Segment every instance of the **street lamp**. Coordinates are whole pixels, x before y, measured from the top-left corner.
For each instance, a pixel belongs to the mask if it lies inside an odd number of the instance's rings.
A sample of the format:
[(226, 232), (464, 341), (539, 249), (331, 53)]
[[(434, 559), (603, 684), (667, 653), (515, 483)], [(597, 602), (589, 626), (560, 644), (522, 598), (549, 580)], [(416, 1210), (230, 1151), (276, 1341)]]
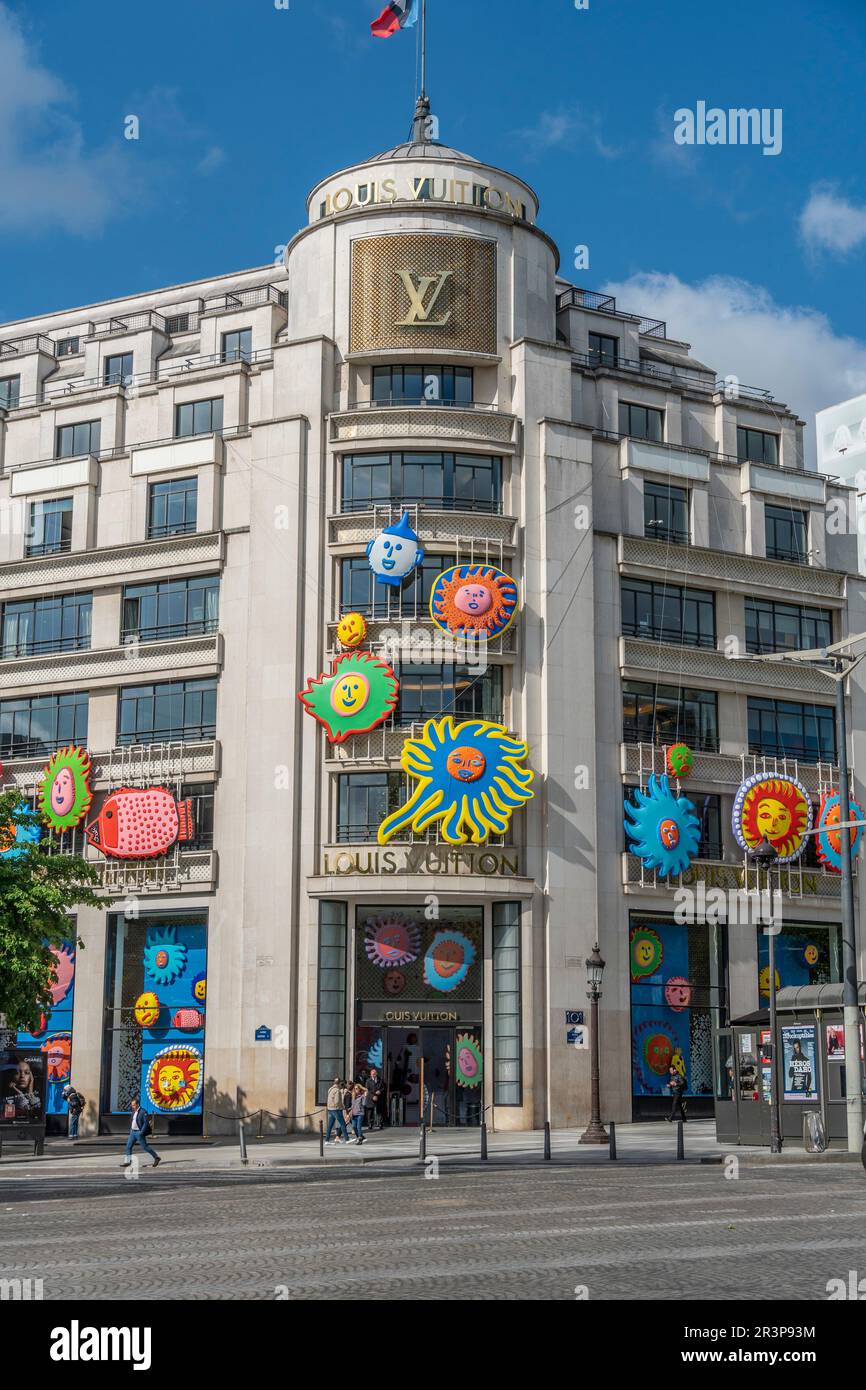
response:
[(765, 869), (767, 876), (769, 906), (767, 934), (769, 947), (769, 981), (770, 1044), (769, 1051), (771, 1066), (770, 1113), (770, 1153), (782, 1153), (782, 1140), (780, 1120), (779, 1077), (780, 1069), (777, 1063), (777, 1001), (775, 955), (775, 944), (776, 928), (774, 923), (772, 870), (778, 859), (778, 853), (765, 834), (760, 845), (747, 855), (758, 869), (758, 887), (760, 891), (760, 869)]
[(590, 1123), (580, 1138), (579, 1144), (609, 1144), (609, 1137), (601, 1121), (600, 1112), (600, 1084), (598, 1006), (602, 991), (602, 980), (605, 964), (596, 941), (591, 954), (586, 960), (587, 986), (587, 996), (591, 1004), (590, 1044), (591, 1048), (591, 1114)]

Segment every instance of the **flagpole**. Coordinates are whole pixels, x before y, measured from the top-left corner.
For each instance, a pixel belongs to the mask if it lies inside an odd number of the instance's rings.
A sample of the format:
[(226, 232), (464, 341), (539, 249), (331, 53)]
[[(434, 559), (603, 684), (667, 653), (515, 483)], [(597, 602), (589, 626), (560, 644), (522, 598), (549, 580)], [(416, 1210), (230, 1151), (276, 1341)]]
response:
[(420, 95), (423, 100), (426, 95), (426, 0), (421, 0), (421, 65)]

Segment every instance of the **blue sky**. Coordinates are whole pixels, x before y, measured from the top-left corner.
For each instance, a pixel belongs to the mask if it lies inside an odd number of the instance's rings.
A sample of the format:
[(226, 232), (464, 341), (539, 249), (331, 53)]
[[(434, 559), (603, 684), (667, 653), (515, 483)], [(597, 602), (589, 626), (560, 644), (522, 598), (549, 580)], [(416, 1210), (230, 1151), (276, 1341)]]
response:
[[(541, 223), (562, 248), (563, 273), (592, 288), (615, 286), (625, 307), (668, 318), (672, 334), (690, 339), (722, 371), (774, 389), (804, 413), (866, 387), (866, 168), (861, 149), (866, 10), (863, 0), (737, 0), (716, 6), (675, 0), (593, 0), (580, 12), (571, 0), (504, 0), (489, 6), (466, 0), (429, 0), (428, 84), (443, 140), (527, 178), (542, 198)], [(385, 0), (291, 0), (287, 12), (268, 0), (5, 0), (0, 2), (0, 321), (264, 263), (303, 221), (305, 192), (322, 176), (406, 137), (414, 97), (415, 49), (412, 31), (381, 41), (369, 37), (369, 24)], [(770, 158), (755, 146), (683, 147), (673, 144), (674, 112), (702, 100), (711, 106), (782, 108), (783, 151)], [(574, 271), (572, 247), (589, 245), (590, 269)], [(140, 116), (140, 140), (123, 140), (123, 120)]]

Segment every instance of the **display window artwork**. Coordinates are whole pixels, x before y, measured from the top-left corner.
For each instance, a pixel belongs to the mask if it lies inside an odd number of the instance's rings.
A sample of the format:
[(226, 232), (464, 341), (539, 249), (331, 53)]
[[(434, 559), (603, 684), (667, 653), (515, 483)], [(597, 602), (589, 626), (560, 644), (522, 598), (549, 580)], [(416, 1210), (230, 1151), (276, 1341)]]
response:
[(383, 969), (407, 965), (417, 959), (420, 951), (420, 929), (416, 923), (399, 917), (367, 921), (364, 930), (365, 948), (368, 960)]
[(636, 981), (655, 974), (661, 965), (663, 957), (663, 947), (659, 934), (650, 927), (636, 926), (631, 929), (630, 940), (631, 980)]
[(206, 973), (203, 971), (198, 971), (193, 977), (191, 981), (191, 991), (193, 999), (199, 1004), (203, 1006), (206, 1001)]
[[(769, 965), (765, 965), (759, 972), (759, 993), (764, 998), (769, 998), (770, 990), (769, 984), (770, 978)], [(780, 973), (777, 969), (775, 972), (775, 984), (777, 993), (781, 986), (781, 977)]]
[(648, 869), (655, 869), (661, 879), (685, 871), (697, 853), (700, 841), (700, 824), (693, 803), (685, 797), (675, 797), (670, 789), (668, 777), (663, 775), (657, 779), (651, 774), (645, 793), (638, 788), (634, 789), (635, 802), (625, 799), (625, 829), (630, 841), (630, 852), (640, 858)]
[(485, 564), (460, 564), (443, 571), (433, 583), (430, 599), (430, 612), (433, 622), (441, 629), (457, 637), (493, 639), (505, 632), (517, 616), (519, 603), (519, 589), (516, 581), (499, 569)]
[(51, 949), (54, 960), (53, 978), (50, 986), (51, 1004), (32, 1031), (17, 1032), (17, 1044), (19, 1048), (40, 1050), (44, 1063), (45, 1097), (45, 1115), (66, 1115), (66, 1105), (61, 1093), (63, 1085), (69, 1080), (71, 1067), (73, 1014), (76, 955), (74, 942), (65, 942)]
[[(634, 1097), (653, 1098), (670, 1106), (669, 1071), (671, 1065), (684, 1076), (688, 1095), (712, 1097), (713, 1090), (713, 1038), (717, 1020), (713, 983), (717, 976), (720, 945), (713, 929), (702, 923), (682, 924), (653, 918), (649, 924), (635, 914), (630, 925), (632, 1064)], [(644, 1119), (658, 1113), (657, 1109), (643, 1110), (638, 1104), (636, 1114)]]
[(424, 556), (419, 537), (410, 526), (408, 512), (404, 512), (399, 522), (385, 528), (375, 537), (368, 542), (365, 553), (377, 581), (392, 587), (400, 587), (408, 575), (422, 563)]
[(51, 986), (52, 1007), (56, 1008), (66, 999), (70, 992), (74, 978), (75, 964), (75, 953), (73, 947), (64, 942), (61, 946), (51, 949), (55, 959), (54, 976)]
[(0, 860), (15, 861), (25, 856), (33, 845), (41, 841), (42, 831), (38, 816), (25, 801), (17, 803), (15, 813), (16, 819), (0, 827)]
[(475, 946), (467, 936), (456, 930), (446, 931), (437, 931), (424, 956), (424, 980), (429, 987), (443, 993), (449, 993), (460, 985), (467, 976), (476, 956)]
[(121, 788), (107, 796), (95, 819), (84, 826), (88, 842), (108, 857), (126, 860), (136, 860), (156, 857), (166, 854), (175, 843), (188, 841), (195, 833), (191, 798), (177, 801), (170, 791), (162, 787), (151, 787), (146, 789)]
[(385, 973), (383, 983), (384, 989), (387, 994), (396, 997), (403, 993), (406, 987), (406, 976), (401, 970), (393, 969), (388, 969)]
[(384, 721), (393, 711), (397, 704), (399, 685), (391, 667), (370, 652), (342, 653), (334, 659), (330, 672), (308, 680), (307, 687), (297, 695), (306, 710), (322, 725), (330, 741), (336, 744), (342, 743), (352, 735), (368, 732)]
[[(142, 1096), (150, 1094), (149, 1087), (155, 1087), (162, 1096), (161, 1110), (172, 1113), (201, 1113), (203, 1091), (193, 1083), (203, 1075), (207, 949), (207, 927), (199, 921), (145, 919), (143, 932), (138, 928), (128, 934), (128, 948), (140, 963), (143, 992), (158, 997), (160, 1007), (157, 1019), (149, 1027), (137, 1030), (138, 1048), (129, 1054), (129, 1062)], [(178, 1070), (165, 1072), (163, 1060), (166, 1056)], [(159, 1063), (159, 1078), (154, 1082), (151, 1070), (155, 1062)]]
[(71, 1033), (54, 1033), (42, 1043), (41, 1049), (45, 1057), (46, 1078), (49, 1083), (63, 1083), (69, 1080), (71, 1071)]
[[(457, 1086), (472, 1088), (479, 1086), (483, 1078), (483, 1056), (479, 1042), (471, 1034), (457, 1032), (454, 1044), (454, 1060), (453, 1064), (454, 1078)], [(452, 1056), (450, 1042), (446, 1051), (446, 1070), (450, 1074), (452, 1070)]]
[(675, 1012), (682, 1012), (690, 1005), (692, 994), (692, 984), (682, 976), (675, 975), (666, 980), (664, 987), (664, 996), (666, 1005)]
[[(821, 797), (817, 822), (816, 850), (818, 859), (827, 870), (840, 873), (842, 865), (841, 852), (843, 834), (848, 834), (850, 842), (852, 859), (857, 852), (863, 830), (863, 825), (850, 828), (846, 831), (839, 831), (841, 799), (839, 794), (826, 794)], [(850, 821), (864, 819), (864, 809), (852, 799), (847, 802), (847, 813), (843, 819)]]
[(366, 618), (360, 612), (351, 612), (341, 616), (337, 625), (337, 638), (343, 647), (353, 649), (359, 646), (366, 636), (367, 630)]
[(779, 863), (792, 862), (800, 856), (805, 848), (807, 834), (812, 826), (812, 805), (804, 786), (794, 778), (761, 774), (752, 775), (740, 785), (735, 798), (732, 816), (732, 830), (737, 844), (747, 853), (756, 849), (762, 842), (765, 835), (777, 852)]
[(203, 1084), (203, 1060), (200, 1051), (191, 1045), (172, 1044), (159, 1050), (148, 1065), (146, 1074), (145, 1095), (153, 1110), (164, 1113), (179, 1114), (194, 1110), (200, 1098)]
[(91, 762), (86, 750), (76, 746), (67, 746), (54, 753), (46, 766), (38, 791), (37, 803), (44, 818), (55, 831), (61, 832), (76, 827), (89, 809), (92, 801), (92, 794), (90, 784)]
[(155, 991), (145, 991), (137, 998), (133, 1011), (136, 1022), (142, 1027), (151, 1028), (158, 1023), (161, 1008), (159, 999)]
[(693, 768), (694, 756), (690, 747), (681, 741), (672, 745), (667, 749), (666, 760), (667, 771), (669, 776), (685, 778)]
[(485, 842), (491, 834), (504, 834), (508, 829), (513, 811), (534, 797), (530, 787), (534, 774), (522, 764), (528, 755), (528, 744), (510, 735), (502, 725), (483, 720), (472, 720), (457, 724), (451, 715), (427, 721), (421, 736), (405, 740), (399, 765), (418, 783), (406, 803), (379, 824), (378, 843), (385, 844), (402, 830), (420, 834), (438, 820), (442, 839), (452, 844)]
[(149, 931), (143, 957), (145, 971), (157, 985), (171, 985), (183, 974), (187, 966), (187, 947), (183, 941), (178, 940), (176, 929), (170, 925), (164, 929), (154, 928)]
[(171, 1027), (176, 1028), (183, 1032), (190, 1032), (199, 1031), (204, 1025), (204, 1014), (196, 1008), (190, 1007), (184, 1007), (176, 1010), (171, 1019)]
[[(785, 923), (775, 939), (775, 960), (777, 989), (820, 984), (838, 980), (839, 935), (840, 929), (837, 925), (829, 928), (807, 923)], [(765, 1002), (769, 994), (769, 944), (766, 932), (759, 929), (757, 933), (757, 971), (761, 998)]]

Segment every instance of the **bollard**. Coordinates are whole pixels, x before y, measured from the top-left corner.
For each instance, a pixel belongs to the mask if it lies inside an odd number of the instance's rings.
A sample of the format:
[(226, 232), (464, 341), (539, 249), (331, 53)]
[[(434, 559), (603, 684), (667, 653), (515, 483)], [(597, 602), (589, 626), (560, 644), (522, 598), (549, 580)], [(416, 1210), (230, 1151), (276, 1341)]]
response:
[(258, 1130), (257, 1137), (262, 1140), (263, 1137), (263, 1121), (265, 1112), (260, 1109), (258, 1116)]
[(685, 1156), (684, 1149), (684, 1132), (682, 1119), (677, 1120), (677, 1160), (684, 1160)]
[(487, 1147), (487, 1127), (486, 1122), (482, 1119), (481, 1128), (481, 1139), (480, 1158), (483, 1160), (487, 1160), (488, 1156)]
[(239, 1135), (240, 1157), (242, 1165), (247, 1165), (248, 1161), (245, 1136), (243, 1125), (243, 1121), (239, 1119)]
[(324, 1157), (324, 1127), (322, 1119), (318, 1120), (319, 1136), (319, 1147), (320, 1157)]
[(609, 1160), (617, 1160), (615, 1122), (608, 1122), (609, 1142)]
[(544, 1126), (544, 1160), (551, 1160), (550, 1124), (549, 1121), (545, 1121)]
[(209, 1112), (205, 1106), (203, 1113), (203, 1124), (202, 1139), (206, 1141), (208, 1138), (208, 1116)]
[(422, 1163), (426, 1161), (426, 1127), (423, 1120), (423, 1114), (420, 1128), (419, 1151), (419, 1159)]

